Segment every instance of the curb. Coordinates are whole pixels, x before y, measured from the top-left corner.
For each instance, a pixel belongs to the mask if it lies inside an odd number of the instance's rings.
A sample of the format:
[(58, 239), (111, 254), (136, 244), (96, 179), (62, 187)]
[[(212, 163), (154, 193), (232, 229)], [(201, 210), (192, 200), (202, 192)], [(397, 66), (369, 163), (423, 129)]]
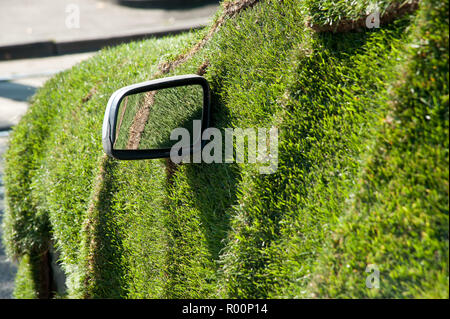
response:
[(128, 42), (141, 40), (153, 37), (160, 37), (178, 34), (192, 30), (199, 29), (206, 26), (208, 23), (193, 23), (195, 24), (186, 25), (182, 27), (176, 27), (162, 28), (157, 30), (141, 33), (115, 36), (102, 38), (71, 41), (63, 42), (49, 41), (45, 41), (23, 44), (4, 46), (0, 47), (0, 61), (3, 61), (19, 59), (36, 58), (87, 52), (96, 51), (108, 46), (114, 46)]

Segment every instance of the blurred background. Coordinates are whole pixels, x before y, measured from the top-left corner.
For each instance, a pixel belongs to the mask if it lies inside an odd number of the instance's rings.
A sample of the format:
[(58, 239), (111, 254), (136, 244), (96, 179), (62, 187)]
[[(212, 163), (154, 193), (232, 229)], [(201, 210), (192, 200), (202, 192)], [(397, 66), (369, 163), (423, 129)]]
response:
[[(7, 148), (9, 132), (18, 122), (28, 108), (28, 100), (50, 77), (92, 56), (103, 47), (151, 37), (178, 33), (204, 26), (208, 23), (218, 9), (220, 0), (6, 0), (0, 0), (0, 7), (0, 219), (0, 223), (5, 208), (4, 199), (4, 187), (2, 177), (4, 154)], [(6, 256), (0, 241), (0, 298), (10, 298), (13, 290), (16, 267)]]

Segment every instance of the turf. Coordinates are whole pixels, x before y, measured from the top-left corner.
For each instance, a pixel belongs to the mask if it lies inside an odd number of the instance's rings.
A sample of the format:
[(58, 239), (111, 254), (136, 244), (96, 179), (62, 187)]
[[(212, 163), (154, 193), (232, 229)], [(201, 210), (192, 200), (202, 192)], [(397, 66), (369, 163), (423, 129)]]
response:
[[(400, 15), (383, 28), (342, 33), (320, 32), (307, 26), (312, 20), (319, 24), (364, 18), (366, 1), (356, 1), (350, 8), (346, 2), (316, 1), (266, 1), (226, 1), (209, 28), (178, 36), (133, 43), (101, 51), (97, 56), (52, 79), (35, 97), (30, 109), (14, 131), (6, 159), (7, 213), (5, 219), (5, 241), (9, 254), (20, 258), (45, 252), (51, 239), (60, 252), (70, 297), (155, 298), (205, 298), (228, 297), (248, 298), (295, 297), (448, 297), (448, 32), (448, 1), (421, 1), (417, 12)], [(278, 168), (275, 174), (259, 175), (258, 165), (248, 163), (171, 165), (165, 160), (117, 161), (106, 157), (101, 150), (101, 130), (104, 108), (111, 93), (120, 87), (162, 76), (196, 73), (202, 68), (212, 90), (212, 125), (218, 128), (279, 128)], [(380, 270), (380, 288), (368, 288), (366, 267), (375, 264)], [(143, 135), (142, 145), (158, 142), (149, 125)], [(165, 119), (168, 126), (178, 125), (179, 115)], [(176, 115), (183, 111), (181, 103), (171, 106)], [(231, 15), (233, 6), (246, 8)], [(387, 7), (393, 1), (381, 1), (379, 7)], [(34, 285), (21, 285), (25, 292)]]

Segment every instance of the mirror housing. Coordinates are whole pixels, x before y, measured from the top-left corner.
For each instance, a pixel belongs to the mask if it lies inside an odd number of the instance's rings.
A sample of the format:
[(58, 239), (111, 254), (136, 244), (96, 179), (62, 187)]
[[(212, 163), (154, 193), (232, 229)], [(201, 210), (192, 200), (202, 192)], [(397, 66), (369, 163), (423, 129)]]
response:
[[(207, 80), (201, 76), (191, 74), (158, 79), (131, 85), (121, 88), (112, 94), (108, 102), (105, 112), (102, 131), (102, 140), (104, 152), (111, 157), (121, 160), (140, 160), (145, 159), (170, 158), (170, 148), (156, 149), (114, 149), (114, 145), (116, 140), (116, 126), (118, 118), (119, 107), (123, 99), (127, 96), (139, 93), (183, 86), (194, 85), (200, 85), (203, 89), (203, 106), (201, 124), (201, 134), (210, 126), (210, 90)], [(201, 151), (206, 142), (200, 140), (196, 142), (200, 143), (200, 147), (196, 144), (191, 144), (188, 150), (190, 154)]]

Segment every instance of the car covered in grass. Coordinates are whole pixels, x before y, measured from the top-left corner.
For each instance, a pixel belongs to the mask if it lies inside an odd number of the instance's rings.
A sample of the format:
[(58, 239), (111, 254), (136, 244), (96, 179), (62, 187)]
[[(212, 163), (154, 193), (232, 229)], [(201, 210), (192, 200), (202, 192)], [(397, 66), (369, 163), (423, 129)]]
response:
[[(11, 145), (7, 152), (5, 177), (7, 210), (4, 220), (4, 242), (9, 255), (19, 260), (15, 297), (48, 297), (53, 295), (51, 274), (55, 259), (66, 277), (61, 296), (80, 298), (404, 298), (448, 298), (449, 208), (448, 190), (449, 136), (448, 69), (448, 1), (425, 0), (419, 1), (381, 0), (374, 8), (372, 1), (290, 0), (226, 0), (207, 28), (180, 35), (137, 42), (103, 50), (91, 59), (55, 76), (34, 96), (31, 107), (11, 135)], [(102, 148), (102, 120), (109, 97), (117, 89), (135, 83), (182, 74), (201, 74), (211, 86), (211, 125), (223, 131), (227, 128), (274, 127), (279, 129), (278, 168), (274, 174), (259, 174), (258, 166), (252, 163), (195, 163), (176, 165), (167, 160), (118, 161), (105, 155)], [(370, 14), (379, 21), (370, 21), (370, 29), (365, 23)]]

